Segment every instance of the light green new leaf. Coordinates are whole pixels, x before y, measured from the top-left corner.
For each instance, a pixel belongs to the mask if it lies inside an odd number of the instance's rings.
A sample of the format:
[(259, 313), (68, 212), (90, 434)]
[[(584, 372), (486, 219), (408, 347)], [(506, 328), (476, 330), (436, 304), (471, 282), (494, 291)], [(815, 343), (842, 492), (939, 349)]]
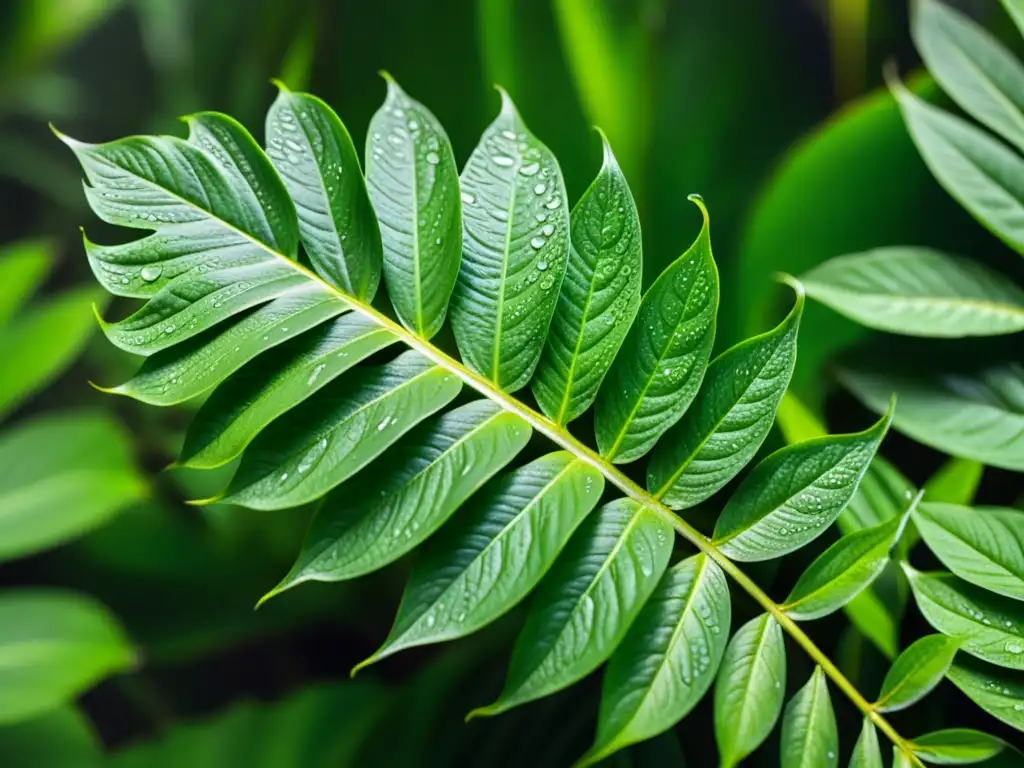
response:
[(106, 609), (88, 598), (60, 592), (34, 589), (0, 594), (0, 723), (11, 723), (37, 716), (66, 702), (107, 676), (127, 669), (135, 662), (134, 654), (125, 637)]
[(507, 93), (501, 90), (502, 106), (499, 116), (489, 125), (461, 174), (463, 210), (463, 257), (451, 302), (450, 312), (453, 331), (465, 364), (509, 393), (523, 387), (531, 378), (539, 360), (558, 299), (568, 256), (569, 216), (564, 182), (556, 157), (526, 127)]
[(974, 460), (950, 458), (924, 483), (925, 502), (933, 502), (964, 505), (972, 504), (984, 472), (984, 465)]
[(782, 725), (780, 765), (784, 768), (833, 768), (838, 765), (838, 737), (837, 726), (829, 695), (826, 679), (821, 667), (816, 667), (807, 684), (797, 692), (786, 707)]
[(723, 511), (715, 527), (713, 543), (730, 558), (747, 562), (770, 559), (795, 551), (821, 535), (835, 520), (854, 494), (891, 422), (895, 401), (886, 413), (874, 426), (862, 432), (815, 439), (782, 448), (766, 458), (746, 477)]
[(1024, 672), (1010, 672), (970, 657), (962, 656), (949, 668), (946, 677), (976, 704), (994, 717), (1024, 733), (1024, 684)]
[(0, 561), (29, 554), (59, 544), (100, 525), (121, 509), (145, 496), (147, 487), (132, 464), (129, 439), (114, 421), (100, 413), (72, 413), (52, 415), (20, 424), (0, 435)]
[(801, 276), (808, 295), (858, 323), (874, 329), (912, 336), (933, 337), (989, 336), (1016, 332), (1024, 329), (1024, 293), (1008, 279), (976, 262), (923, 248), (891, 247), (831, 259)]
[(862, 592), (844, 606), (844, 610), (851, 622), (862, 635), (873, 643), (886, 659), (892, 659), (897, 655), (899, 644), (899, 620), (902, 615), (903, 605), (900, 604), (898, 613), (889, 607), (874, 590), (869, 589)]
[(823, 617), (843, 607), (869, 586), (881, 573), (889, 561), (889, 554), (902, 532), (907, 517), (901, 517), (842, 537), (811, 563), (801, 576), (781, 607), (794, 620), (809, 620)]
[(936, 630), (957, 641), (962, 650), (981, 659), (1010, 669), (1024, 669), (1024, 604), (1005, 597), (995, 595), (961, 580), (949, 573), (921, 573), (904, 564), (918, 607), (925, 618)]
[(690, 199), (700, 208), (703, 218), (702, 230), (690, 248), (663, 272), (643, 297), (639, 310), (624, 343), (599, 391), (595, 414), (595, 430), (602, 457), (619, 464), (633, 461), (649, 451), (662, 434), (680, 419), (696, 395), (703, 379), (714, 340), (719, 296), (719, 279), (711, 248), (708, 212), (699, 196), (690, 195)]
[(899, 104), (911, 135), (926, 164), (944, 189), (980, 222), (1017, 251), (1024, 252), (1024, 159), (991, 135), (962, 119), (920, 100), (898, 82), (890, 81), (890, 87)]
[(750, 621), (738, 630), (727, 647), (715, 685), (714, 704), (715, 734), (722, 766), (731, 768), (757, 748), (771, 732), (782, 710), (785, 693), (786, 669), (785, 649), (781, 627), (769, 613)]
[(1011, 363), (991, 368), (971, 376), (956, 374), (926, 380), (882, 373), (844, 369), (839, 372), (840, 381), (868, 407), (878, 413), (884, 411), (891, 393), (896, 392), (900, 405), (893, 422), (895, 429), (926, 445), (955, 456), (976, 460), (988, 465), (1024, 472), (1024, 410), (1016, 404), (1024, 402), (1024, 365)]
[(412, 571), (393, 626), (382, 647), (356, 669), (410, 647), (449, 640), (471, 633), (489, 624), (521, 601), (536, 585), (552, 565), (575, 529), (598, 503), (604, 486), (603, 476), (590, 465), (562, 450), (546, 455), (493, 482), (473, 498), (441, 531), (427, 542)]
[(396, 342), (398, 337), (375, 322), (357, 314), (349, 313), (329, 323), (325, 323), (293, 340), (265, 352), (255, 364), (244, 367), (224, 381), (204, 403), (190, 425), (178, 462), (179, 466), (207, 469), (223, 465), (240, 454), (258, 433), (274, 420), (374, 353)]
[(876, 455), (868, 467), (855, 494), (837, 520), (838, 527), (844, 535), (879, 525), (901, 516), (914, 498), (915, 490), (901, 472), (882, 456)]
[(244, 452), (240, 466), (223, 496), (216, 499), (256, 509), (282, 509), (313, 501), (342, 482), (377, 457), (411, 428), (453, 400), (461, 389), (461, 381), (417, 352), (410, 350), (384, 366), (361, 369), (326, 388), (262, 432)]
[(771, 429), (777, 408), (788, 386), (796, 360), (798, 330), (804, 303), (802, 288), (797, 285), (796, 303), (786, 319), (773, 330), (748, 340), (726, 351), (710, 364), (696, 399), (677, 425), (668, 432), (655, 450), (647, 471), (647, 486), (651, 493), (672, 509), (689, 508), (710, 497), (739, 473), (755, 455)]
[(436, 117), (424, 106), (407, 95), (389, 75), (382, 73), (388, 85), (386, 101), (369, 122), (366, 154), (366, 183), (380, 226), (383, 247), (384, 275), (390, 299), (402, 323), (423, 338), (430, 338), (442, 327), (459, 268), (462, 249), (462, 221), (458, 171), (449, 139)]
[(410, 551), (437, 530), (462, 503), (517, 455), (528, 442), (532, 431), (526, 421), (486, 399), (452, 410), (431, 423), (424, 424), (383, 459), (390, 470), (377, 479), (359, 477), (325, 499), (311, 525), (297, 562), (271, 596), (305, 581), (337, 581), (354, 578), (381, 568)]
[(1010, 16), (1013, 21), (1022, 35), (1024, 35), (1024, 0), (1001, 0), (1003, 7)]
[(850, 759), (849, 768), (884, 768), (881, 749), (876, 728), (869, 718), (865, 717), (863, 721), (861, 732)]
[(6, 764), (20, 768), (91, 768), (103, 765), (103, 750), (93, 726), (84, 713), (74, 706), (69, 704), (50, 711), (41, 716), (17, 723), (0, 727), (0, 755)]
[(650, 738), (672, 727), (689, 713), (711, 686), (726, 648), (731, 620), (730, 598), (725, 575), (717, 565), (702, 553), (682, 561), (668, 571), (609, 661), (603, 683), (600, 712), (595, 743), (581, 761), (580, 766), (597, 762), (628, 745)]
[(880, 712), (892, 712), (907, 708), (923, 698), (939, 684), (949, 668), (958, 649), (957, 642), (941, 634), (935, 634), (920, 638), (905, 649), (896, 659), (884, 679), (878, 699), (871, 705)]
[(569, 260), (546, 344), (531, 387), (542, 411), (556, 423), (563, 425), (582, 415), (591, 405), (639, 309), (642, 272), (642, 248), (639, 218), (632, 195), (607, 141), (602, 135), (604, 158), (600, 172), (572, 211)]
[(266, 118), (267, 155), (279, 173), (298, 214), (298, 230), (305, 250), (318, 274), (345, 293), (369, 301), (375, 294), (380, 280), (382, 256), (381, 233), (364, 181), (356, 150), (346, 128), (332, 109), (320, 99), (309, 94), (293, 93), (278, 82), (280, 91)]
[(917, 49), (930, 73), (963, 110), (1020, 148), (1024, 149), (1024, 67), (1009, 51), (981, 26), (946, 3), (935, 0), (917, 0), (911, 29)]
[(49, 252), (49, 244), (44, 241), (26, 240), (0, 247), (0, 284), (5, 288), (0, 294), (0, 327), (4, 326), (29, 300), (46, 278), (51, 266), (51, 258)]
[(497, 714), (520, 704), (554, 693), (585, 677), (612, 654), (662, 577), (672, 551), (673, 531), (661, 517), (631, 499), (618, 499), (601, 507), (584, 521), (532, 598), (531, 609), (515, 645), (504, 690), (494, 704), (472, 711), (471, 716)]
[(946, 765), (960, 765), (982, 762), (995, 756), (1004, 751), (1007, 745), (1002, 740), (979, 731), (965, 728), (954, 728), (934, 732), (915, 738), (911, 743), (912, 750), (916, 756), (930, 763)]
[(1009, 509), (977, 509), (949, 504), (924, 504), (914, 512), (914, 521), (926, 544), (945, 566), (962, 579), (996, 593), (1024, 601), (1024, 511)]

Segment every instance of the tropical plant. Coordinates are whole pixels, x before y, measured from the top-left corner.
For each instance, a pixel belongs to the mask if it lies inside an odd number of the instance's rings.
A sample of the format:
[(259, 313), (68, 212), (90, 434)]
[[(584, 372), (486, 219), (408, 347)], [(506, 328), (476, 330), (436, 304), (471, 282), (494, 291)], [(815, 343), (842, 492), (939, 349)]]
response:
[[(766, 440), (795, 363), (804, 287), (787, 277), (796, 294), (792, 310), (777, 326), (710, 359), (720, 296), (706, 207), (691, 195), (703, 218), (698, 238), (641, 294), (642, 248), (638, 212), (607, 140), (599, 175), (570, 213), (558, 160), (529, 130), (504, 91), (500, 112), (459, 174), (450, 144), (438, 120), (387, 76), (387, 99), (369, 124), (365, 181), (350, 134), (327, 103), (283, 86), (266, 119), (266, 152), (237, 121), (212, 111), (188, 116), (189, 139), (148, 135), (91, 145), (58, 134), (83, 164), (88, 202), (103, 221), (152, 233), (123, 245), (84, 244), (94, 275), (114, 295), (147, 300), (136, 313), (101, 327), (114, 345), (146, 358), (137, 374), (112, 392), (166, 407), (210, 392), (189, 429), (178, 466), (212, 469), (238, 459), (235, 475), (215, 500), (268, 511), (317, 504), (316, 515), (294, 567), (264, 600), (308, 581), (341, 581), (377, 570), (421, 546), (389, 637), (359, 668), (407, 648), (456, 639), (489, 624), (531, 594), (503, 693), (470, 716), (492, 715), (562, 690), (607, 662), (595, 744), (579, 763), (588, 764), (673, 727), (715, 684), (715, 730), (723, 765), (735, 765), (762, 743), (783, 713), (787, 634), (817, 665), (809, 683), (790, 700), (782, 725), (782, 764), (837, 765), (838, 737), (829, 697), (829, 681), (861, 710), (866, 721), (858, 751), (871, 766), (880, 728), (907, 765), (945, 749), (942, 736), (911, 743), (856, 689), (799, 625), (837, 611), (869, 586), (890, 561), (921, 496), (903, 495), (895, 516), (858, 525), (815, 560), (787, 599), (776, 603), (736, 564), (780, 559), (819, 538), (851, 503), (893, 418), (893, 404), (865, 431), (804, 440), (768, 455), (741, 479), (708, 535), (678, 514), (703, 504), (740, 474)], [(764, 610), (732, 635), (728, 576)], [(692, 553), (673, 563), (676, 535)], [(376, 289), (383, 278), (394, 317)], [(593, 441), (579, 423), (592, 413)], [(455, 350), (443, 334), (449, 317)], [(634, 462), (651, 454), (644, 472)]]

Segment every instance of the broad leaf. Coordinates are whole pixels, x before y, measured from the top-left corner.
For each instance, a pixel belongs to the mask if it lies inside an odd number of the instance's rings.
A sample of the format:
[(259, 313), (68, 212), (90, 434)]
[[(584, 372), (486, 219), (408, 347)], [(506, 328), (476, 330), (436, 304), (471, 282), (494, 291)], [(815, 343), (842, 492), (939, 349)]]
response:
[(960, 580), (951, 574), (918, 572), (905, 565), (917, 605), (928, 622), (938, 631), (956, 640), (962, 650), (979, 658), (1007, 668), (1024, 669), (1024, 604), (1010, 599), (992, 594)]
[(588, 517), (573, 536), (554, 568), (549, 572), (532, 598), (531, 609), (515, 646), (504, 690), (495, 703), (474, 711), (471, 715), (492, 715), (559, 690), (589, 674), (612, 654), (658, 583), (668, 563), (672, 548), (673, 531), (660, 515), (630, 499), (620, 499), (607, 504)]
[(837, 726), (829, 695), (826, 679), (821, 667), (816, 667), (808, 683), (797, 692), (786, 707), (782, 725), (780, 765), (784, 768), (806, 768), (833, 767), (838, 765), (838, 737)]
[(962, 579), (996, 593), (1024, 601), (1024, 511), (1009, 509), (972, 509), (968, 507), (949, 504), (924, 504), (914, 512), (914, 521), (926, 544), (945, 566)]
[(461, 174), (463, 213), (463, 258), (452, 297), (450, 311), (452, 326), (464, 363), (508, 393), (526, 386), (538, 364), (558, 298), (568, 257), (569, 217), (563, 178), (556, 158), (526, 127), (507, 94), (503, 90), (501, 114), (489, 125)]
[(330, 107), (315, 96), (290, 91), (278, 82), (280, 91), (266, 118), (267, 153), (284, 184), (298, 214), (298, 230), (305, 250), (318, 274), (330, 284), (355, 297), (368, 300), (373, 298), (380, 280), (382, 254), (381, 235), (352, 140), (342, 122)]
[(936, 0), (918, 0), (913, 17), (912, 32), (916, 46), (930, 73), (962, 109), (1020, 148), (1024, 148), (1024, 66), (988, 32), (969, 18), (943, 2)]
[(714, 704), (715, 734), (722, 766), (731, 768), (757, 748), (771, 732), (782, 710), (785, 692), (786, 670), (785, 649), (781, 627), (768, 613), (750, 621), (738, 630), (727, 647), (715, 685)]
[(967, 656), (960, 656), (946, 673), (948, 679), (981, 708), (996, 718), (1024, 733), (1024, 672), (1010, 672)]
[(1024, 471), (1024, 415), (1024, 368), (1015, 362), (970, 375), (952, 374), (928, 380), (874, 372), (845, 369), (840, 372), (840, 381), (863, 403), (876, 412), (884, 411), (891, 393), (896, 392), (900, 405), (893, 422), (894, 428), (920, 442), (944, 452), (1006, 469)]
[(379, 569), (402, 556), (435, 532), (459, 506), (525, 447), (533, 431), (521, 418), (484, 399), (452, 410), (431, 423), (424, 424), (386, 456), (389, 472), (373, 480), (361, 476), (325, 499), (313, 521), (297, 562), (272, 595), (308, 580), (335, 581), (350, 579)]
[(731, 612), (728, 586), (722, 570), (703, 553), (684, 560), (668, 570), (609, 662), (604, 679), (596, 741), (580, 764), (596, 763), (627, 745), (650, 738), (670, 728), (687, 715), (709, 689), (719, 668), (729, 635)]
[(281, 509), (313, 501), (342, 482), (377, 457), (411, 428), (450, 402), (460, 393), (461, 382), (452, 375), (411, 349), (382, 367), (362, 369), (326, 388), (262, 432), (245, 451), (238, 469), (224, 495), (215, 499), (256, 509)]
[(639, 309), (642, 272), (642, 248), (639, 218), (631, 192), (606, 139), (602, 135), (604, 158), (599, 174), (572, 211), (569, 260), (547, 341), (531, 387), (542, 412), (558, 424), (563, 425), (581, 416), (591, 405)]
[(488, 625), (521, 601), (536, 585), (556, 560), (574, 530), (598, 503), (604, 486), (603, 476), (590, 465), (562, 450), (535, 460), (486, 487), (426, 544), (412, 571), (393, 626), (382, 647), (356, 669), (410, 647), (449, 640), (466, 635)]
[(880, 712), (890, 712), (905, 709), (923, 698), (940, 683), (949, 668), (958, 649), (958, 643), (942, 634), (924, 636), (911, 644), (899, 655), (886, 675), (878, 698), (872, 706)]
[(856, 492), (837, 520), (837, 525), (844, 535), (879, 525), (902, 516), (914, 498), (915, 489), (899, 470), (883, 457), (876, 454), (864, 475)]
[(430, 338), (442, 327), (459, 268), (462, 249), (462, 219), (457, 166), (447, 135), (437, 119), (426, 107), (409, 97), (386, 72), (387, 98), (370, 122), (366, 152), (366, 183), (380, 226), (383, 249), (384, 276), (391, 301), (403, 325), (424, 338)]
[(849, 768), (884, 768), (883, 758), (876, 728), (869, 718), (865, 717), (862, 724), (862, 728), (850, 759)]
[(87, 717), (73, 705), (64, 705), (45, 714), (19, 723), (0, 727), (0, 756), (6, 764), (20, 768), (55, 768), (61, 766), (69, 768), (89, 768), (102, 765), (103, 750), (98, 737)]
[(666, 268), (646, 293), (624, 343), (599, 391), (595, 414), (596, 438), (602, 457), (616, 463), (630, 462), (646, 454), (665, 431), (680, 419), (696, 395), (703, 379), (714, 340), (719, 294), (718, 272), (711, 251), (708, 213), (700, 197), (690, 196), (702, 211), (703, 223), (698, 237), (686, 252)]
[(987, 760), (1004, 751), (1006, 744), (1002, 740), (979, 731), (965, 728), (954, 728), (934, 732), (915, 738), (911, 745), (916, 756), (930, 763), (949, 765), (959, 765), (977, 763)]
[(906, 518), (895, 519), (842, 537), (811, 563), (801, 576), (781, 607), (794, 620), (809, 620), (823, 617), (843, 607), (869, 586), (881, 573), (889, 561), (890, 552), (901, 535)]
[(800, 277), (808, 295), (860, 324), (876, 329), (904, 335), (931, 337), (989, 336), (1016, 332), (1024, 329), (1024, 293), (1008, 279), (976, 262), (923, 248), (892, 247), (831, 259)]
[(25, 422), (0, 435), (0, 561), (29, 554), (64, 542), (97, 527), (123, 508), (145, 496), (148, 489), (132, 463), (128, 438), (115, 422), (102, 414), (69, 412)]
[(51, 259), (48, 245), (45, 241), (25, 240), (0, 247), (0, 285), (4, 285), (4, 291), (0, 295), (0, 327), (5, 326), (29, 300), (46, 278), (51, 266)]
[(763, 460), (744, 480), (724, 509), (715, 527), (713, 542), (727, 557), (742, 561), (755, 561), (771, 559), (796, 550), (818, 537), (832, 524), (853, 496), (889, 426), (895, 404), (891, 403), (889, 409), (879, 422), (863, 432), (815, 439), (783, 448)]
[(12, 723), (44, 713), (73, 698), (108, 675), (125, 670), (135, 662), (134, 653), (107, 610), (90, 599), (60, 592), (40, 590), (23, 590), (0, 594), (0, 723)]
[(710, 497), (739, 473), (755, 455), (771, 429), (777, 408), (789, 383), (796, 360), (798, 330), (804, 302), (802, 289), (798, 285), (795, 305), (785, 320), (773, 330), (748, 340), (725, 352), (710, 364), (696, 399), (679, 423), (669, 431), (653, 454), (647, 473), (647, 486), (651, 493), (672, 509), (689, 508)]

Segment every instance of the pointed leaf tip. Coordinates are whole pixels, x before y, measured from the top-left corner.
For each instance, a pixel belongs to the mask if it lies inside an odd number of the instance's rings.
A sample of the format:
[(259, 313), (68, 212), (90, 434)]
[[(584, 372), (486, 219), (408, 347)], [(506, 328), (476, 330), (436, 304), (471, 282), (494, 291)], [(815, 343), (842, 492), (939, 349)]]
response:
[(270, 83), (276, 87), (279, 91), (281, 93), (287, 94), (291, 93), (291, 89), (280, 79), (275, 77), (276, 78), (270, 78)]
[(700, 210), (703, 217), (704, 227), (709, 226), (709, 214), (703, 198), (700, 194), (692, 193), (687, 196), (687, 200), (694, 203)]

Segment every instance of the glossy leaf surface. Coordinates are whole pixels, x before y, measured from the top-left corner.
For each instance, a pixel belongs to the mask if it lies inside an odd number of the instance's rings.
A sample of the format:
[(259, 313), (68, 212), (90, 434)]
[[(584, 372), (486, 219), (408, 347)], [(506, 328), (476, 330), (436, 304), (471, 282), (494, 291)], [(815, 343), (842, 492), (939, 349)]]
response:
[(1024, 733), (1024, 707), (1019, 706), (1024, 700), (1024, 672), (1017, 671), (1011, 672), (962, 654), (947, 671), (947, 678), (976, 704), (991, 715)]
[(905, 709), (923, 698), (940, 683), (949, 668), (958, 649), (957, 642), (943, 635), (936, 634), (923, 637), (915, 641), (898, 656), (884, 679), (878, 699), (873, 705), (878, 711), (887, 712)]
[(970, 764), (985, 761), (1001, 753), (1006, 747), (1005, 741), (976, 730), (964, 728), (952, 728), (923, 735), (914, 739), (911, 745), (916, 756), (930, 763), (948, 765)]
[(826, 679), (821, 667), (816, 667), (808, 683), (796, 693), (785, 709), (782, 726), (780, 765), (784, 768), (838, 767), (838, 737), (837, 726), (829, 695)]
[(868, 717), (864, 717), (862, 728), (850, 759), (849, 768), (885, 768), (876, 728)]

